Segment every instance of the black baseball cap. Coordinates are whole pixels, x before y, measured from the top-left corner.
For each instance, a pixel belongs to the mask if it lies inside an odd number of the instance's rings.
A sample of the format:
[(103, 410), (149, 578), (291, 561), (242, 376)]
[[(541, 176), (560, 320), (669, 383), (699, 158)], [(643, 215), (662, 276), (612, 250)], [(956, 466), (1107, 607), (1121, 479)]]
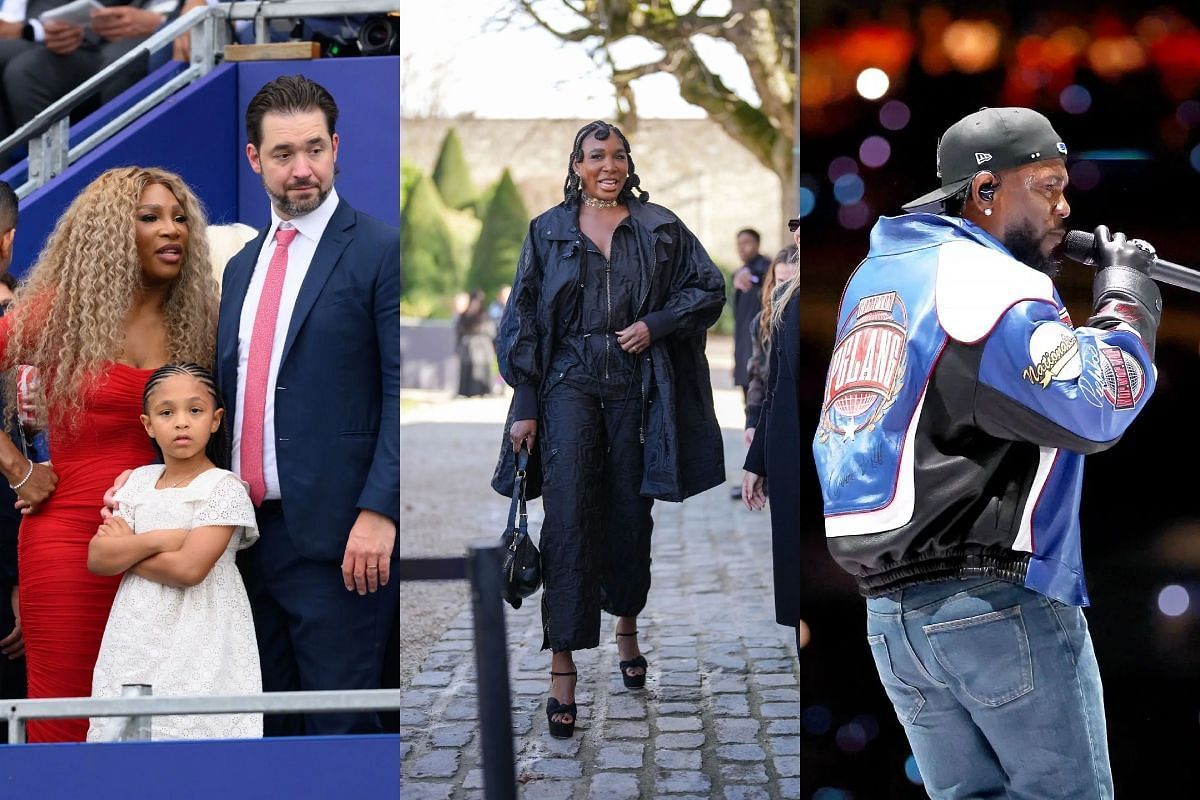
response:
[(996, 172), (1039, 161), (1067, 157), (1067, 147), (1045, 116), (1031, 109), (1019, 107), (984, 108), (967, 116), (950, 126), (939, 140), (937, 153), (938, 175), (941, 179), (941, 187), (902, 206), (906, 211), (942, 202), (960, 192), (978, 172), (984, 170)]

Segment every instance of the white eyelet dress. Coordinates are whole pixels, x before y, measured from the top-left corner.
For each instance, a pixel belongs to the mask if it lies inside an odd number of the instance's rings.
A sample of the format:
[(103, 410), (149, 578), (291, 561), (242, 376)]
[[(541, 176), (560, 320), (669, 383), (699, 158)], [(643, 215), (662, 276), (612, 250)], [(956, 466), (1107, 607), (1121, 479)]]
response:
[[(153, 696), (235, 695), (261, 692), (261, 671), (250, 604), (235, 559), (236, 551), (252, 545), (258, 536), (253, 506), (242, 481), (231, 472), (212, 468), (193, 479), (189, 485), (175, 489), (154, 489), (164, 465), (153, 465), (137, 468), (116, 495), (120, 514), (137, 534), (164, 529), (191, 529), (213, 525), (238, 526), (227, 547), (204, 580), (194, 587), (176, 589), (127, 572), (124, 576), (113, 603), (93, 675), (92, 697), (120, 697), (122, 684), (137, 683), (150, 684)], [(249, 738), (262, 736), (262, 714), (154, 716), (151, 723), (152, 739)], [(122, 718), (92, 718), (87, 737), (89, 741), (109, 741), (118, 737), (126, 721)]]

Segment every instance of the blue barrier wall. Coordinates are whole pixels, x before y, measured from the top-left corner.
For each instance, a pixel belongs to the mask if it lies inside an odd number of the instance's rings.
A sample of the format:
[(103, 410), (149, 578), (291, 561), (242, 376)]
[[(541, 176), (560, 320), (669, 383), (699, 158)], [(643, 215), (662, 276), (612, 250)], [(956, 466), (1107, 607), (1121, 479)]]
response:
[[(180, 61), (171, 61), (157, 69), (109, 102), (70, 127), (69, 142), (76, 144), (84, 140), (97, 130), (131, 107), (144, 96), (164, 84), (183, 70), (186, 66)], [(23, 159), (0, 176), (14, 188), (26, 183), (28, 163), (25, 159), (26, 147), (22, 145), (13, 151), (13, 158), (19, 156)]]
[[(339, 108), (338, 132), (340, 139), (338, 162), (340, 172), (336, 182), (338, 194), (356, 208), (395, 226), (399, 225), (400, 148), (399, 135), (400, 116), (399, 57), (324, 59), (312, 61), (254, 62), (241, 64), (239, 71), (238, 123), (241, 149), (245, 150), (244, 111), (253, 96), (263, 84), (281, 75), (302, 74), (325, 87), (333, 96)], [(260, 181), (243, 156), (240, 160), (239, 179), (240, 221), (257, 228), (269, 222), (269, 206)]]
[(303, 74), (327, 87), (339, 104), (340, 117), (337, 127), (340, 138), (338, 193), (355, 207), (391, 224), (399, 225), (399, 57), (373, 57), (249, 63), (226, 63), (152, 110), (113, 138), (68, 168), (59, 178), (22, 200), (11, 271), (20, 278), (33, 263), (57, 220), (80, 191), (105, 169), (125, 165), (158, 166), (179, 173), (203, 201), (211, 222), (224, 223), (239, 221), (260, 228), (269, 220), (269, 205), (258, 177), (250, 169), (245, 156), (244, 111), (250, 99), (263, 83), (283, 74)]
[(234, 741), (140, 742), (104, 744), (26, 744), (0, 747), (0, 797), (13, 800), (47, 800), (51, 798), (77, 798), (89, 800), (132, 800), (136, 798), (169, 798), (173, 800), (275, 800), (323, 800), (327, 798), (369, 798), (373, 800), (399, 800), (399, 735), (285, 738)]
[(11, 271), (19, 277), (32, 265), (45, 240), (64, 210), (83, 188), (106, 169), (124, 165), (157, 166), (179, 173), (205, 203), (211, 221), (226, 222), (237, 221), (237, 163), (231, 155), (238, 152), (238, 131), (232, 120), (238, 115), (236, 65), (221, 65), (203, 80), (193, 83), (130, 125), (125, 130), (69, 167), (61, 176), (22, 200)]

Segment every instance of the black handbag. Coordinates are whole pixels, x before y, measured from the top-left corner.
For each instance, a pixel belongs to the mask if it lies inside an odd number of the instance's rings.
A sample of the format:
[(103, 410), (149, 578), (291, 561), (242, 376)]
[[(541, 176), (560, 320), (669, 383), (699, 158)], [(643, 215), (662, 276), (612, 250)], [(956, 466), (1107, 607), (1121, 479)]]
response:
[(516, 455), (516, 470), (507, 528), (501, 536), (502, 553), (503, 597), (515, 609), (519, 609), (524, 598), (536, 592), (541, 584), (541, 555), (528, 533), (525, 489), (529, 452), (523, 447)]

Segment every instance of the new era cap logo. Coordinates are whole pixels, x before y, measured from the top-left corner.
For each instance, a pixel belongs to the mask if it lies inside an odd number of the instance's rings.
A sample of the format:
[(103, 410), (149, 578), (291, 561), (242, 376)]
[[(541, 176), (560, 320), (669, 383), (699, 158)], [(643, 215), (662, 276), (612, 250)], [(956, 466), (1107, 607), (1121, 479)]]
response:
[(992, 160), (993, 156), (989, 153), (977, 152), (974, 154), (978, 165), (981, 165), (986, 162)]
[(1067, 145), (1063, 142), (1058, 142), (1057, 147), (1058, 151), (1064, 155), (1068, 153)]

